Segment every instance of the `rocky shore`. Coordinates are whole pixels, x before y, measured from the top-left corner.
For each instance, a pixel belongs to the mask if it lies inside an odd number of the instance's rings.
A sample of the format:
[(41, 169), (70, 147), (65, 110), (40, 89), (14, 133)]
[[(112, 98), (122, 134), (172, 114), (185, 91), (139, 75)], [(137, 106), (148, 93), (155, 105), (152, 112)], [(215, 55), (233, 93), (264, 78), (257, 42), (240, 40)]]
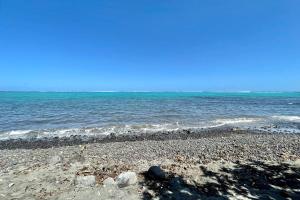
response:
[(0, 153), (0, 199), (110, 199), (300, 199), (300, 135), (294, 134), (279, 134), (245, 131), (227, 128), (223, 130), (212, 130), (204, 132), (199, 132), (187, 130), (179, 133), (160, 133), (145, 135), (116, 136), (112, 135), (107, 138), (90, 139), (74, 138), (70, 140), (57, 138), (52, 140), (2, 141)]

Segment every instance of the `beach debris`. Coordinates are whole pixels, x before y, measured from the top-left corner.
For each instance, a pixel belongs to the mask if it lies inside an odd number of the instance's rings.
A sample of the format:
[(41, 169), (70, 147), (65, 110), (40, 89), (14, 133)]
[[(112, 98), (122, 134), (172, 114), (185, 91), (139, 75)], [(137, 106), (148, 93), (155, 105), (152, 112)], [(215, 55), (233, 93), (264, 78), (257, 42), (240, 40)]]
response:
[(166, 178), (166, 173), (162, 170), (160, 166), (152, 166), (148, 169), (147, 174), (150, 178), (155, 179), (161, 180)]
[(103, 181), (103, 184), (104, 186), (115, 185), (116, 183), (113, 178), (109, 177), (107, 178)]
[(137, 176), (135, 172), (127, 171), (122, 173), (116, 178), (116, 182), (119, 187), (124, 187), (135, 184), (137, 181)]
[(75, 180), (75, 184), (77, 185), (89, 187), (90, 186), (94, 186), (96, 183), (96, 177), (94, 175), (90, 175), (88, 176), (76, 176)]

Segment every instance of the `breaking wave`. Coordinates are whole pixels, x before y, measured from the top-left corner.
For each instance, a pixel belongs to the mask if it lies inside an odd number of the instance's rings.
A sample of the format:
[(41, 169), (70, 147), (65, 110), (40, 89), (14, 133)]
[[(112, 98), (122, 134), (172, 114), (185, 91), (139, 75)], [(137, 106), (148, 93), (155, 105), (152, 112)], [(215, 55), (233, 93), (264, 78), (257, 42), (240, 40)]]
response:
[[(163, 131), (173, 131), (191, 129), (203, 129), (216, 128), (225, 126), (245, 128), (249, 128), (258, 129), (267, 125), (271, 125), (275, 122), (289, 122), (296, 123), (300, 122), (300, 116), (296, 116), (278, 115), (279, 116), (263, 117), (248, 117), (226, 118), (222, 118), (209, 121), (202, 121), (197, 123), (186, 125), (188, 124), (182, 124), (178, 122), (173, 123), (153, 124), (142, 124), (120, 125), (100, 127), (88, 127), (76, 128), (54, 129), (28, 130), (15, 130), (3, 132), (0, 132), (0, 140), (17, 139), (35, 139), (46, 138), (80, 136), (89, 136), (93, 137), (98, 136), (106, 136), (112, 134), (121, 135), (121, 134), (144, 133), (153, 133)], [(287, 127), (280, 127), (278, 126), (275, 131), (280, 131), (289, 129)]]

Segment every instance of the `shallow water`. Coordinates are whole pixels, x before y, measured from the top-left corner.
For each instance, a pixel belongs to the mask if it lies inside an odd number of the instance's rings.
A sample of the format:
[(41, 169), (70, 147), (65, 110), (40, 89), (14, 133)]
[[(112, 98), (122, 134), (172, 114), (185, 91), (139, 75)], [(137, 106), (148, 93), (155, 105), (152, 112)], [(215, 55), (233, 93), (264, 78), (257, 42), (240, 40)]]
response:
[(133, 131), (149, 131), (172, 130), (187, 128), (207, 128), (228, 125), (244, 128), (260, 129), (268, 125), (274, 131), (300, 132), (300, 92), (283, 93), (268, 93), (264, 92), (258, 93), (251, 92), (229, 93), (193, 92), (0, 92), (0, 139), (27, 137), (39, 137), (60, 136), (80, 134), (86, 134), (91, 135), (116, 133), (121, 134)]

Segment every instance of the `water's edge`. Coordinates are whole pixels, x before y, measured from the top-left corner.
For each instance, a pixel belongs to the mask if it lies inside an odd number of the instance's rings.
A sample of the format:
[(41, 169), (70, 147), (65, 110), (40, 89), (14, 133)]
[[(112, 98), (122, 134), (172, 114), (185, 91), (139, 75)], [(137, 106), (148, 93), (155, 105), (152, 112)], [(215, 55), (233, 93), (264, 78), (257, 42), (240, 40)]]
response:
[(174, 140), (178, 140), (197, 139), (211, 137), (226, 137), (231, 135), (246, 134), (288, 134), (286, 133), (274, 132), (259, 130), (244, 130), (232, 127), (223, 127), (221, 128), (199, 129), (190, 129), (171, 131), (162, 131), (150, 133), (136, 133), (120, 135), (111, 134), (109, 135), (88, 136), (84, 135), (78, 135), (67, 137), (37, 138), (32, 139), (24, 138), (6, 140), (0, 141), (0, 149), (44, 149), (48, 148), (68, 146), (81, 145), (93, 143), (101, 143), (122, 142), (143, 141), (152, 140), (157, 141)]

